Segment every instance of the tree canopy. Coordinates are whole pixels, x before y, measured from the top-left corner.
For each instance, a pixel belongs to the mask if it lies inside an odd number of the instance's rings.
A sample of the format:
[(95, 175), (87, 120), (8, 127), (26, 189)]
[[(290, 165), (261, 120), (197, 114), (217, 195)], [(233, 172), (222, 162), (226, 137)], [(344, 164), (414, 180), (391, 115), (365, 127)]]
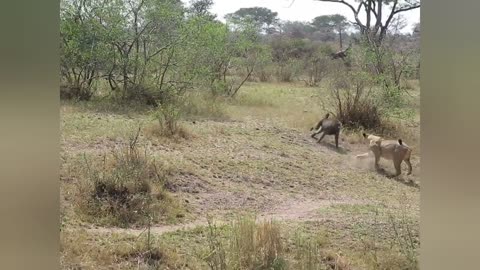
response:
[(235, 12), (226, 15), (225, 18), (229, 21), (234, 24), (241, 25), (247, 23), (253, 23), (257, 26), (259, 30), (267, 32), (273, 32), (278, 24), (279, 23), (278, 14), (277, 12), (274, 12), (267, 8), (261, 7), (252, 7), (250, 8), (241, 8)]
[(333, 15), (327, 15), (319, 16), (314, 18), (311, 24), (318, 29), (323, 28), (329, 28), (338, 31), (338, 30), (343, 31), (349, 24), (349, 22), (345, 16), (339, 14), (335, 14)]
[(344, 47), (343, 46), (343, 40), (342, 35), (343, 33), (350, 24), (346, 17), (342, 15), (338, 14), (333, 14), (335, 15), (325, 15), (314, 18), (311, 24), (316, 28), (320, 30), (334, 31), (335, 32), (339, 35), (339, 40), (340, 48)]
[[(384, 39), (391, 24), (400, 13), (415, 9), (420, 7), (420, 0), (315, 0), (317, 1), (338, 3), (347, 6), (352, 12), (354, 16), (354, 24), (359, 28), (362, 35), (365, 38), (371, 43), (376, 45), (380, 45)], [(364, 20), (360, 20), (360, 14), (364, 14), (366, 15)]]

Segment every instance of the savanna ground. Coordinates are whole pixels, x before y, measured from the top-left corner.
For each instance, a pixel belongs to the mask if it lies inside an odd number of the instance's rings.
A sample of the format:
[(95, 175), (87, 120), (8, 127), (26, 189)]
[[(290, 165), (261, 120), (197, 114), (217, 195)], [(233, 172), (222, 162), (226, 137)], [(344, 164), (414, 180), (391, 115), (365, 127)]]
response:
[[(373, 159), (360, 164), (353, 156), (366, 152), (367, 148), (358, 132), (342, 131), (339, 150), (335, 150), (333, 136), (326, 136), (320, 144), (310, 137), (310, 129), (326, 111), (320, 105), (326, 91), (291, 83), (269, 83), (247, 82), (235, 100), (221, 102), (218, 108), (211, 108), (209, 104), (198, 105), (198, 110), (183, 117), (180, 122), (183, 132), (172, 139), (160, 136), (157, 123), (146, 110), (112, 105), (100, 100), (87, 103), (64, 102), (61, 107), (62, 150), (61, 187), (61, 261), (63, 269), (415, 269), (418, 254), (420, 161), (419, 142), (419, 90), (417, 82), (412, 82), (409, 105), (416, 111), (415, 123), (398, 121), (400, 137), (414, 148), (412, 160), (413, 174), (407, 177), (405, 164), (398, 180), (373, 170)], [(105, 170), (118, 168), (108, 162), (114, 152), (130, 143), (140, 127), (136, 147), (155, 164), (155, 171), (163, 181), (158, 189), (152, 188), (162, 199), (154, 212), (155, 217), (146, 222), (124, 222), (83, 211), (87, 180), (96, 163)], [(392, 163), (382, 159), (381, 165), (389, 174), (394, 172)]]

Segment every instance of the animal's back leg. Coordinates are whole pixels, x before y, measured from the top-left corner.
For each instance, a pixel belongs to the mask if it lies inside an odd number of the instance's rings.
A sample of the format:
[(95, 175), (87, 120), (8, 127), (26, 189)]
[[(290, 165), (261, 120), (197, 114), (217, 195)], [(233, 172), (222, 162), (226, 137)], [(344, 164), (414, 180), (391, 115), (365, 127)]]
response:
[(321, 131), (322, 133), (322, 127), (321, 127), (315, 131), (311, 136), (312, 138), (316, 138), (314, 137), (319, 134)]
[(375, 169), (379, 170), (380, 169), (379, 164), (380, 157), (380, 153), (374, 152), (373, 151), (375, 158)]
[(409, 158), (405, 160), (405, 164), (406, 163), (408, 167), (408, 171), (407, 175), (410, 175), (412, 172), (412, 166), (410, 160), (410, 158)]
[(338, 142), (339, 136), (339, 132), (335, 133), (335, 143), (337, 149), (338, 147)]
[(402, 160), (396, 161), (398, 160), (394, 160), (394, 165), (396, 172), (395, 177), (401, 174), (401, 166)]
[(326, 135), (324, 131), (321, 136), (317, 141), (317, 143), (320, 143), (321, 141), (324, 137)]

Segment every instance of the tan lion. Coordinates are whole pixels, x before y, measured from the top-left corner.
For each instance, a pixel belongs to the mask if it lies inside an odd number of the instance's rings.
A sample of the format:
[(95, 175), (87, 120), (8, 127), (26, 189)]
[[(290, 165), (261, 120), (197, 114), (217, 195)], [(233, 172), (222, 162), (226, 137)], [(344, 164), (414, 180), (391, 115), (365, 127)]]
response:
[[(363, 133), (364, 138), (369, 139), (369, 150), (374, 154), (375, 158), (375, 167), (378, 171), (380, 157), (388, 160), (392, 160), (396, 171), (395, 177), (401, 174), (401, 164), (404, 160), (408, 167), (408, 171), (407, 175), (410, 175), (412, 171), (412, 166), (410, 162), (411, 153), (412, 151), (410, 147), (404, 143), (401, 139), (395, 140), (386, 140), (381, 137), (374, 135), (368, 135), (365, 133)], [(366, 154), (357, 155), (356, 158), (363, 158), (367, 157), (370, 153), (364, 153)]]

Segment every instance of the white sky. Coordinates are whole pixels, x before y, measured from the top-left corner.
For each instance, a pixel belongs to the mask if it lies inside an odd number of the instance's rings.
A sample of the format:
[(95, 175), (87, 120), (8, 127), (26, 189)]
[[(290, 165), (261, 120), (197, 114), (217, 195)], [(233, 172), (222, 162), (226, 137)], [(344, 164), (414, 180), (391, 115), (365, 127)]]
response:
[[(214, 0), (214, 5), (211, 11), (216, 14), (218, 19), (224, 21), (224, 15), (234, 12), (241, 8), (252, 7), (265, 7), (275, 12), (278, 12), (278, 16), (281, 20), (300, 21), (310, 21), (317, 16), (335, 14), (341, 14), (353, 21), (352, 11), (347, 7), (342, 4), (337, 3), (323, 2), (311, 0), (295, 0), (292, 5), (292, 0)], [(411, 32), (414, 24), (420, 21), (420, 8), (401, 13), (407, 21), (408, 25), (404, 28), (402, 32)]]

